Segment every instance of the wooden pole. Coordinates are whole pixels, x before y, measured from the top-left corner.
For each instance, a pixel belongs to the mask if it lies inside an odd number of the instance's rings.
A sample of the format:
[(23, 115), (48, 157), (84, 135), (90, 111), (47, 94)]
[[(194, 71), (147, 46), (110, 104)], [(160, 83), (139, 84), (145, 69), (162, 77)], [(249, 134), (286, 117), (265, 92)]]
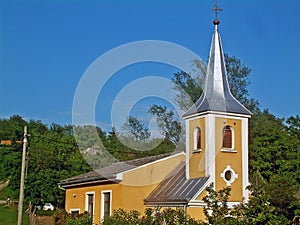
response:
[(27, 135), (27, 126), (24, 126), (24, 133), (23, 146), (22, 159), (21, 172), (20, 189), (19, 199), (18, 208), (18, 221), (17, 225), (22, 225), (23, 204), (24, 198), (24, 186), (25, 174), (26, 156), (27, 142), (28, 144)]

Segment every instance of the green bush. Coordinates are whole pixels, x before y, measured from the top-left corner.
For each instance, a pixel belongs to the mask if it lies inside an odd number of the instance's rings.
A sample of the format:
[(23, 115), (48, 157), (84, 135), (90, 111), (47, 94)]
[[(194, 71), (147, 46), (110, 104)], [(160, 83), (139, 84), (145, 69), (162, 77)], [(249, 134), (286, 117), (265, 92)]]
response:
[(92, 223), (92, 217), (91, 219), (90, 215), (86, 214), (81, 214), (77, 215), (69, 215), (66, 220), (66, 225), (91, 225)]
[(89, 214), (85, 213), (81, 214), (70, 214), (68, 213), (64, 210), (58, 210), (54, 215), (55, 224), (64, 225), (91, 225), (92, 223), (92, 219)]
[(185, 215), (183, 209), (177, 209), (167, 208), (161, 211), (150, 208), (147, 208), (143, 216), (136, 210), (132, 210), (128, 212), (122, 209), (115, 210), (110, 217), (105, 217), (103, 221), (102, 220), (102, 225), (117, 225), (115, 224), (122, 225), (183, 225), (181, 224), (190, 225), (201, 225), (202, 223), (191, 218)]

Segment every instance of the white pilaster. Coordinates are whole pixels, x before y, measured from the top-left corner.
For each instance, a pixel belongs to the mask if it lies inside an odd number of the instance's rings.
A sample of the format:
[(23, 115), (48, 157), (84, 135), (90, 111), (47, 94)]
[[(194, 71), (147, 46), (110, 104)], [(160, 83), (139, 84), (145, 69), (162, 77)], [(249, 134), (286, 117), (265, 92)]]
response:
[(190, 156), (189, 141), (190, 137), (189, 139), (190, 135), (189, 128), (189, 121), (191, 120), (185, 120), (186, 134), (186, 159), (185, 157), (186, 161), (185, 163), (186, 165), (186, 179), (189, 179), (190, 178), (189, 171), (189, 164)]
[(248, 201), (249, 193), (249, 191), (245, 188), (249, 185), (248, 168), (248, 118), (242, 118), (242, 140), (242, 169), (243, 191), (243, 196), (246, 202)]
[(214, 186), (215, 184), (215, 115), (211, 114), (209, 114), (205, 116), (205, 134), (206, 132), (205, 139), (206, 139), (205, 142), (206, 143), (205, 150), (206, 157), (205, 158), (206, 176), (209, 176), (210, 178), (210, 182), (214, 182)]

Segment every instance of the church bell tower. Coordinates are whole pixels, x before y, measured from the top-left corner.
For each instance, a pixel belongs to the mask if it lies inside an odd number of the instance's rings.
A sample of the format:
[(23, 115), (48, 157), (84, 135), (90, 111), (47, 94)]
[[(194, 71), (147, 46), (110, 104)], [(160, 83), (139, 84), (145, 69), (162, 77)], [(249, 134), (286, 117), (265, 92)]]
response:
[(219, 190), (225, 187), (230, 187), (231, 191), (230, 202), (240, 202), (244, 199), (248, 200), (248, 193), (246, 189), (248, 185), (248, 120), (253, 114), (241, 104), (231, 93), (228, 81), (219, 29), (218, 11), (222, 10), (217, 6), (212, 9), (216, 11), (216, 19), (213, 21), (214, 25), (214, 31), (211, 44), (209, 60), (206, 75), (205, 87), (202, 94), (198, 100), (183, 116), (186, 122), (186, 175), (187, 179), (203, 177), (209, 177), (209, 183), (213, 182), (216, 190)]

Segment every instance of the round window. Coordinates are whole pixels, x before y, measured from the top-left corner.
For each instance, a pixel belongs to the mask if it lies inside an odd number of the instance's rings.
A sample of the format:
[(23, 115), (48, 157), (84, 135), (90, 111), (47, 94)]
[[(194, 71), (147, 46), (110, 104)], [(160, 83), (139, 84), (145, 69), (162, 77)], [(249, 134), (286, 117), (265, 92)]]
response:
[(228, 181), (230, 181), (232, 177), (232, 172), (229, 170), (228, 169), (225, 173), (225, 179)]
[(227, 165), (226, 167), (220, 175), (224, 180), (225, 181), (227, 186), (231, 186), (231, 182), (232, 184), (235, 180), (236, 179), (238, 178), (238, 174), (236, 174), (234, 170), (230, 167), (232, 166)]

